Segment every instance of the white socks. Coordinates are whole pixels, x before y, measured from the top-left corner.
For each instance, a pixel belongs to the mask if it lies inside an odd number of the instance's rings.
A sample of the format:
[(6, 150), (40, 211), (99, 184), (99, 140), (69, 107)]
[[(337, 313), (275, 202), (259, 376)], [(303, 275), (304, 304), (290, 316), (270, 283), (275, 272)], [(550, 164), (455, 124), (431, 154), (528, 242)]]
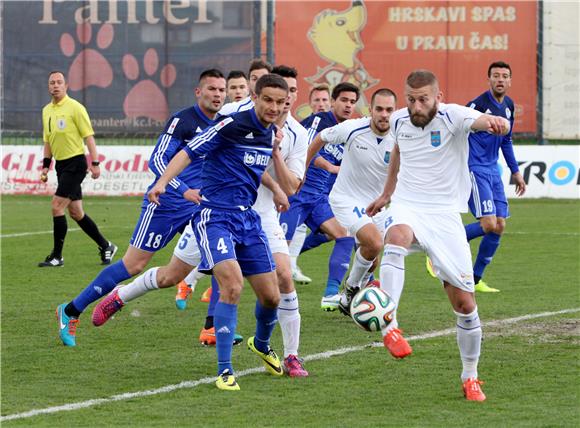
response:
[(291, 267), (293, 271), (296, 269), (297, 262), (297, 258), (298, 258), (303, 245), (306, 238), (307, 228), (305, 224), (303, 224), (296, 228), (292, 241), (289, 246), (289, 252), (291, 264)]
[(159, 267), (155, 267), (148, 270), (144, 273), (136, 278), (130, 283), (118, 289), (118, 295), (125, 304), (153, 290), (158, 289), (157, 278), (156, 278)]
[(206, 274), (201, 273), (198, 271), (198, 267), (196, 266), (184, 279), (185, 283), (191, 287), (193, 292), (195, 289), (196, 284), (199, 280), (206, 276)]
[(468, 314), (455, 313), (457, 317), (457, 342), (459, 347), (461, 359), (463, 364), (463, 369), (461, 378), (464, 383), (468, 378), (478, 378), (477, 369), (481, 348), (482, 330), (477, 308), (472, 313)]
[[(406, 248), (390, 244), (386, 244), (381, 262), (380, 277), (381, 289), (388, 293), (398, 307), (404, 284), (405, 276), (405, 266), (404, 262), (408, 252)], [(382, 332), (383, 336), (390, 330), (398, 327), (395, 309), (392, 321), (386, 329)]]
[(282, 333), (284, 346), (284, 358), (288, 357), (288, 355), (298, 355), (300, 332), (301, 317), (299, 311), (298, 297), (296, 291), (289, 293), (281, 293), (281, 299), (278, 308), (278, 321), (280, 325)]
[(347, 286), (351, 287), (355, 287), (359, 286), (362, 287), (367, 284), (362, 284), (363, 279), (366, 277), (367, 281), (370, 276), (369, 270), (372, 266), (374, 260), (367, 260), (362, 256), (360, 252), (360, 248), (358, 248), (355, 254), (354, 260), (351, 269), (350, 273), (347, 279)]

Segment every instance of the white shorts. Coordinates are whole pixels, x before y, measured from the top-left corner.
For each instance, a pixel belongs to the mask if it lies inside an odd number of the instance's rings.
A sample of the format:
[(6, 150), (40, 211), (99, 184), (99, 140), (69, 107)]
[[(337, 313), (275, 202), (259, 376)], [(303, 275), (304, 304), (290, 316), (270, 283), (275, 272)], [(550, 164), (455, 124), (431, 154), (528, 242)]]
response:
[(426, 252), (432, 262), (434, 271), (439, 278), (458, 288), (468, 292), (474, 292), (473, 270), (470, 247), (466, 237), (466, 232), (459, 213), (427, 213), (416, 211), (400, 205), (392, 205), (387, 209), (386, 230), (397, 224), (405, 224), (411, 227), (421, 249)]
[(289, 250), (285, 234), (279, 222), (277, 213), (273, 210), (270, 210), (265, 213), (259, 212), (263, 229), (268, 239), (269, 246), (272, 253), (280, 253), (289, 255)]
[(174, 256), (175, 256), (185, 263), (195, 267), (199, 265), (201, 258), (200, 252), (197, 243), (190, 221), (185, 228), (181, 236), (174, 249)]
[(335, 217), (340, 224), (347, 229), (348, 235), (356, 239), (356, 233), (365, 225), (374, 223), (382, 235), (385, 231), (386, 211), (384, 210), (371, 217), (367, 216), (365, 211), (369, 203), (359, 201), (353, 198), (345, 199), (331, 196), (333, 195), (331, 192), (330, 204)]

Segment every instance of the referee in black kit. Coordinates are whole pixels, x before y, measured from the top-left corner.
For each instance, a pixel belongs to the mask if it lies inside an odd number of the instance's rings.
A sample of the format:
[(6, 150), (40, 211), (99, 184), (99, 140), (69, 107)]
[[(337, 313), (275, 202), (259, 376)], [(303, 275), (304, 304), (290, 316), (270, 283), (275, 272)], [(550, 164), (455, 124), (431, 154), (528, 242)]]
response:
[(54, 244), (52, 251), (38, 267), (58, 267), (64, 264), (62, 252), (67, 230), (66, 209), (82, 230), (98, 244), (102, 264), (110, 264), (117, 250), (116, 246), (103, 237), (94, 221), (83, 212), (81, 184), (87, 174), (87, 164), (83, 141), (86, 143), (92, 162), (88, 168), (93, 179), (100, 177), (100, 171), (94, 135), (88, 114), (83, 105), (67, 95), (68, 88), (63, 71), (54, 71), (49, 74), (48, 89), (52, 99), (42, 110), (44, 155), (41, 181), (46, 182), (52, 158), (56, 160), (55, 167), (57, 174), (58, 186), (52, 201), (53, 229)]

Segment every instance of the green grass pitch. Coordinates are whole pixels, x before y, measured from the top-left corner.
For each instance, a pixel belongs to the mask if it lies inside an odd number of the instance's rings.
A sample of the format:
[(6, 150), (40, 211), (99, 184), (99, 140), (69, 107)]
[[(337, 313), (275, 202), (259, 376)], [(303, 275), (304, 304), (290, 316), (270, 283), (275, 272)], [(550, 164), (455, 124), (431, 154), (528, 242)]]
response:
[[(485, 403), (470, 403), (463, 400), (459, 378), (461, 366), (454, 334), (412, 341), (413, 356), (396, 362), (382, 346), (367, 346), (380, 340), (380, 335), (360, 331), (348, 317), (319, 310), (320, 299), (325, 283), (330, 244), (303, 255), (299, 261), (304, 272), (315, 279), (311, 285), (297, 285), (302, 315), (301, 354), (311, 375), (307, 379), (274, 378), (260, 371), (239, 377), (240, 393), (218, 391), (210, 380), (164, 393), (103, 402), (84, 408), (1, 421), (3, 426), (180, 426), (349, 427), (578, 426), (580, 422), (579, 388), (580, 312), (544, 316), (507, 324), (497, 323), (486, 327), (486, 322), (536, 314), (580, 308), (580, 201), (520, 200), (511, 202), (511, 215), (499, 250), (485, 277), (489, 285), (501, 289), (501, 293), (476, 295), (485, 332), (479, 371), (488, 399)], [(71, 299), (94, 278), (101, 268), (96, 246), (80, 231), (70, 230), (64, 248), (65, 267), (56, 269), (40, 269), (35, 266), (49, 253), (53, 239), (49, 197), (3, 196), (2, 200), (1, 309), (1, 419), (32, 410), (66, 405), (215, 377), (216, 365), (215, 349), (199, 346), (197, 339), (207, 308), (198, 298), (210, 282), (202, 280), (184, 312), (175, 309), (173, 289), (151, 293), (128, 305), (103, 327), (94, 328), (89, 320), (93, 305), (83, 314), (77, 333), (77, 348), (64, 348), (58, 338), (54, 311), (57, 305)], [(411, 255), (406, 260), (406, 285), (399, 311), (400, 325), (409, 337), (455, 327), (455, 318), (440, 286), (424, 272), (424, 255)], [(140, 209), (140, 198), (88, 198), (84, 207), (106, 235), (120, 247), (116, 260), (125, 250)], [(240, 304), (238, 331), (246, 337), (254, 334), (253, 295), (247, 285)], [(236, 371), (262, 366), (244, 345), (235, 347), (233, 357)], [(173, 250), (172, 244), (155, 256), (151, 265), (166, 264)], [(277, 327), (272, 340), (272, 348), (282, 352), (281, 335)], [(350, 352), (329, 356), (324, 352), (351, 347)], [(69, 229), (77, 225), (69, 219)]]

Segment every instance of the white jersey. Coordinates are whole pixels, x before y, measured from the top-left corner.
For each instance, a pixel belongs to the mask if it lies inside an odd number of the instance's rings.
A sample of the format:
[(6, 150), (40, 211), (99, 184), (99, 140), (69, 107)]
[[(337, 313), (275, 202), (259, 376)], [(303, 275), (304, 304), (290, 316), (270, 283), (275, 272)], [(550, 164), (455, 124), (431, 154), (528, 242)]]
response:
[(438, 111), (430, 123), (424, 128), (416, 127), (411, 123), (408, 109), (404, 108), (393, 113), (390, 119), (390, 131), (400, 151), (400, 167), (392, 202), (425, 212), (466, 212), (471, 188), (468, 167), (468, 138), (473, 122), (483, 113), (460, 105), (440, 103)]
[(380, 196), (386, 180), (390, 155), (394, 145), (393, 138), (389, 134), (381, 136), (374, 133), (370, 126), (370, 117), (347, 120), (339, 124), (321, 131), (320, 136), (325, 143), (337, 145), (345, 143), (341, 166), (335, 183), (331, 192), (331, 199), (351, 199), (355, 198), (359, 201), (370, 203)]
[(217, 116), (228, 116), (232, 114), (251, 109), (255, 105), (250, 96), (249, 96), (239, 101), (231, 102), (223, 105), (219, 111)]
[[(284, 136), (280, 144), (280, 149), (284, 160), (290, 171), (300, 179), (304, 177), (306, 155), (308, 147), (308, 134), (305, 128), (295, 119), (289, 113), (282, 131)], [(273, 199), (273, 193), (263, 185), (259, 185), (258, 192), (256, 201), (252, 208), (259, 213), (275, 210)], [(276, 180), (275, 168), (271, 159), (266, 171)]]

